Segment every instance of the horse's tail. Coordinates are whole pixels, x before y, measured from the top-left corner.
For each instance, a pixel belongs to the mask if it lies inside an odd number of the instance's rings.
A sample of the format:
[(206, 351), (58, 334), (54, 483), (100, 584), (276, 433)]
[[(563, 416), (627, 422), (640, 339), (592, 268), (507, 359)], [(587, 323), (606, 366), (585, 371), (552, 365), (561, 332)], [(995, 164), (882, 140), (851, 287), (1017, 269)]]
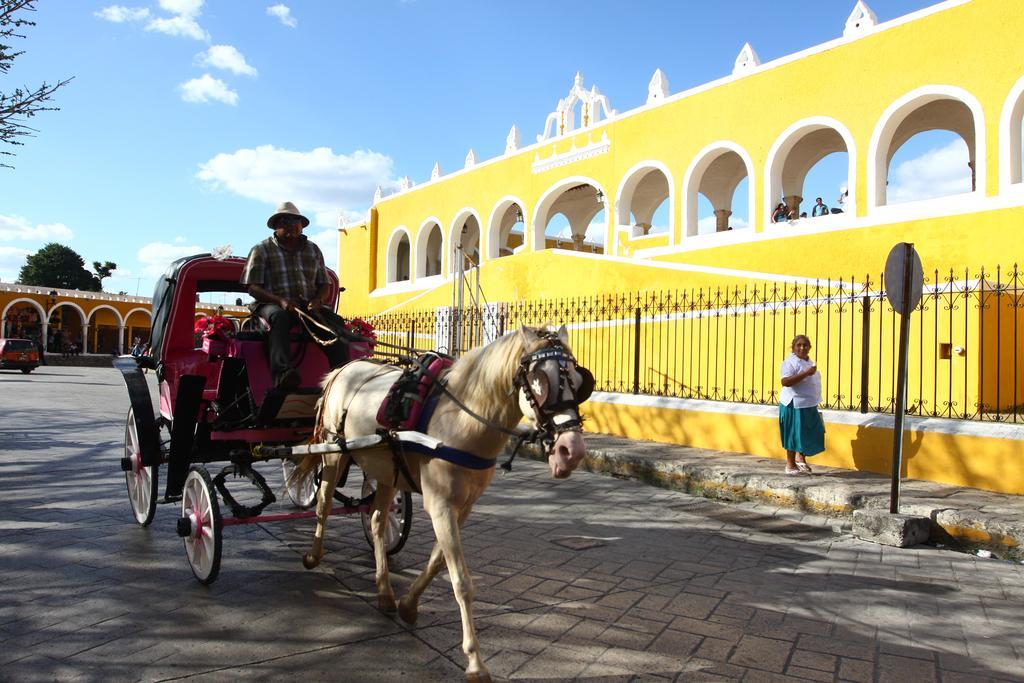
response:
[[(334, 382), (343, 368), (339, 368), (328, 374), (324, 380), (322, 392), (315, 405), (315, 412), (314, 429), (309, 443), (314, 444), (324, 442), (324, 412), (325, 398), (328, 394)], [(303, 481), (320, 465), (322, 458), (308, 456), (296, 462), (294, 469), (288, 478), (285, 487)], [(337, 435), (343, 439), (344, 435)]]

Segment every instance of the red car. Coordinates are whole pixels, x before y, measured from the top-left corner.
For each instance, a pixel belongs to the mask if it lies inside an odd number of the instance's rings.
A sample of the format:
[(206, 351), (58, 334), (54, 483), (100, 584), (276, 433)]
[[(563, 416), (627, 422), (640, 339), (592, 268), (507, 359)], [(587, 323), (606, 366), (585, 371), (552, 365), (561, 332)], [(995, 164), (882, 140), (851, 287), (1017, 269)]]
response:
[(0, 369), (19, 369), (26, 375), (39, 366), (39, 355), (37, 346), (33, 341), (24, 339), (8, 339), (0, 338)]

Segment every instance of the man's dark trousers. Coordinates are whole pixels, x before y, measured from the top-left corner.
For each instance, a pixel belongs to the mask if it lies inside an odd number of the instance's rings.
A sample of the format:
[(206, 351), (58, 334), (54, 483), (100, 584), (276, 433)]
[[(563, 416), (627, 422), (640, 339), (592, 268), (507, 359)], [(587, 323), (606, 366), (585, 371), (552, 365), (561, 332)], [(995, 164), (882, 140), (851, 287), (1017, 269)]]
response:
[[(268, 338), (268, 352), (270, 368), (275, 378), (292, 367), (290, 343), (290, 329), (298, 323), (298, 315), (287, 312), (275, 304), (263, 303), (253, 312), (268, 323), (270, 327)], [(314, 342), (307, 342), (322, 349), (326, 355), (331, 368), (338, 367), (348, 361), (347, 336), (343, 319), (328, 309), (321, 306), (313, 315), (320, 322), (335, 332), (339, 337), (338, 341), (326, 347), (321, 347)], [(314, 331), (322, 336), (329, 336), (324, 332), (314, 327)]]

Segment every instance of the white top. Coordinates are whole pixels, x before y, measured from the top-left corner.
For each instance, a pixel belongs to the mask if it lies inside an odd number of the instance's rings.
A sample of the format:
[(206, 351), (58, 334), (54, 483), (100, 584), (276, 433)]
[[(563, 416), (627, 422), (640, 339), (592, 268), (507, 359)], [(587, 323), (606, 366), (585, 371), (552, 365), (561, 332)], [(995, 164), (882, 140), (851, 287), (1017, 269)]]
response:
[[(780, 404), (785, 405), (791, 405), (797, 409), (817, 406), (821, 400), (821, 372), (817, 372), (789, 387), (783, 386), (780, 395)], [(780, 377), (784, 378), (793, 376), (815, 366), (814, 362), (810, 360), (803, 360), (791, 353), (782, 363), (780, 369)]]

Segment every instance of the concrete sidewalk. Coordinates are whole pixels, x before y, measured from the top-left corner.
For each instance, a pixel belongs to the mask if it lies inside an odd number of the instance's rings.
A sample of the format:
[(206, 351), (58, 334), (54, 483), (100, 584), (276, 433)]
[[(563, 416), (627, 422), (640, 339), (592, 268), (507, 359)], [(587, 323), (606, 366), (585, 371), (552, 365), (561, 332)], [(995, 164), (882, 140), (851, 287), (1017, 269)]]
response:
[[(850, 518), (857, 509), (889, 510), (890, 477), (882, 475), (813, 465), (813, 475), (793, 476), (784, 474), (784, 460), (651, 442), (637, 441), (600, 434), (586, 434), (588, 456), (583, 469), (616, 477), (637, 479), (656, 486), (683, 491), (717, 500), (752, 501), (793, 508), (831, 517)], [(1003, 558), (1024, 560), (1024, 497), (916, 480), (904, 480), (902, 484), (900, 512), (928, 517), (932, 521), (930, 541), (935, 543), (986, 549)], [(536, 449), (529, 451), (530, 457), (540, 458)]]

